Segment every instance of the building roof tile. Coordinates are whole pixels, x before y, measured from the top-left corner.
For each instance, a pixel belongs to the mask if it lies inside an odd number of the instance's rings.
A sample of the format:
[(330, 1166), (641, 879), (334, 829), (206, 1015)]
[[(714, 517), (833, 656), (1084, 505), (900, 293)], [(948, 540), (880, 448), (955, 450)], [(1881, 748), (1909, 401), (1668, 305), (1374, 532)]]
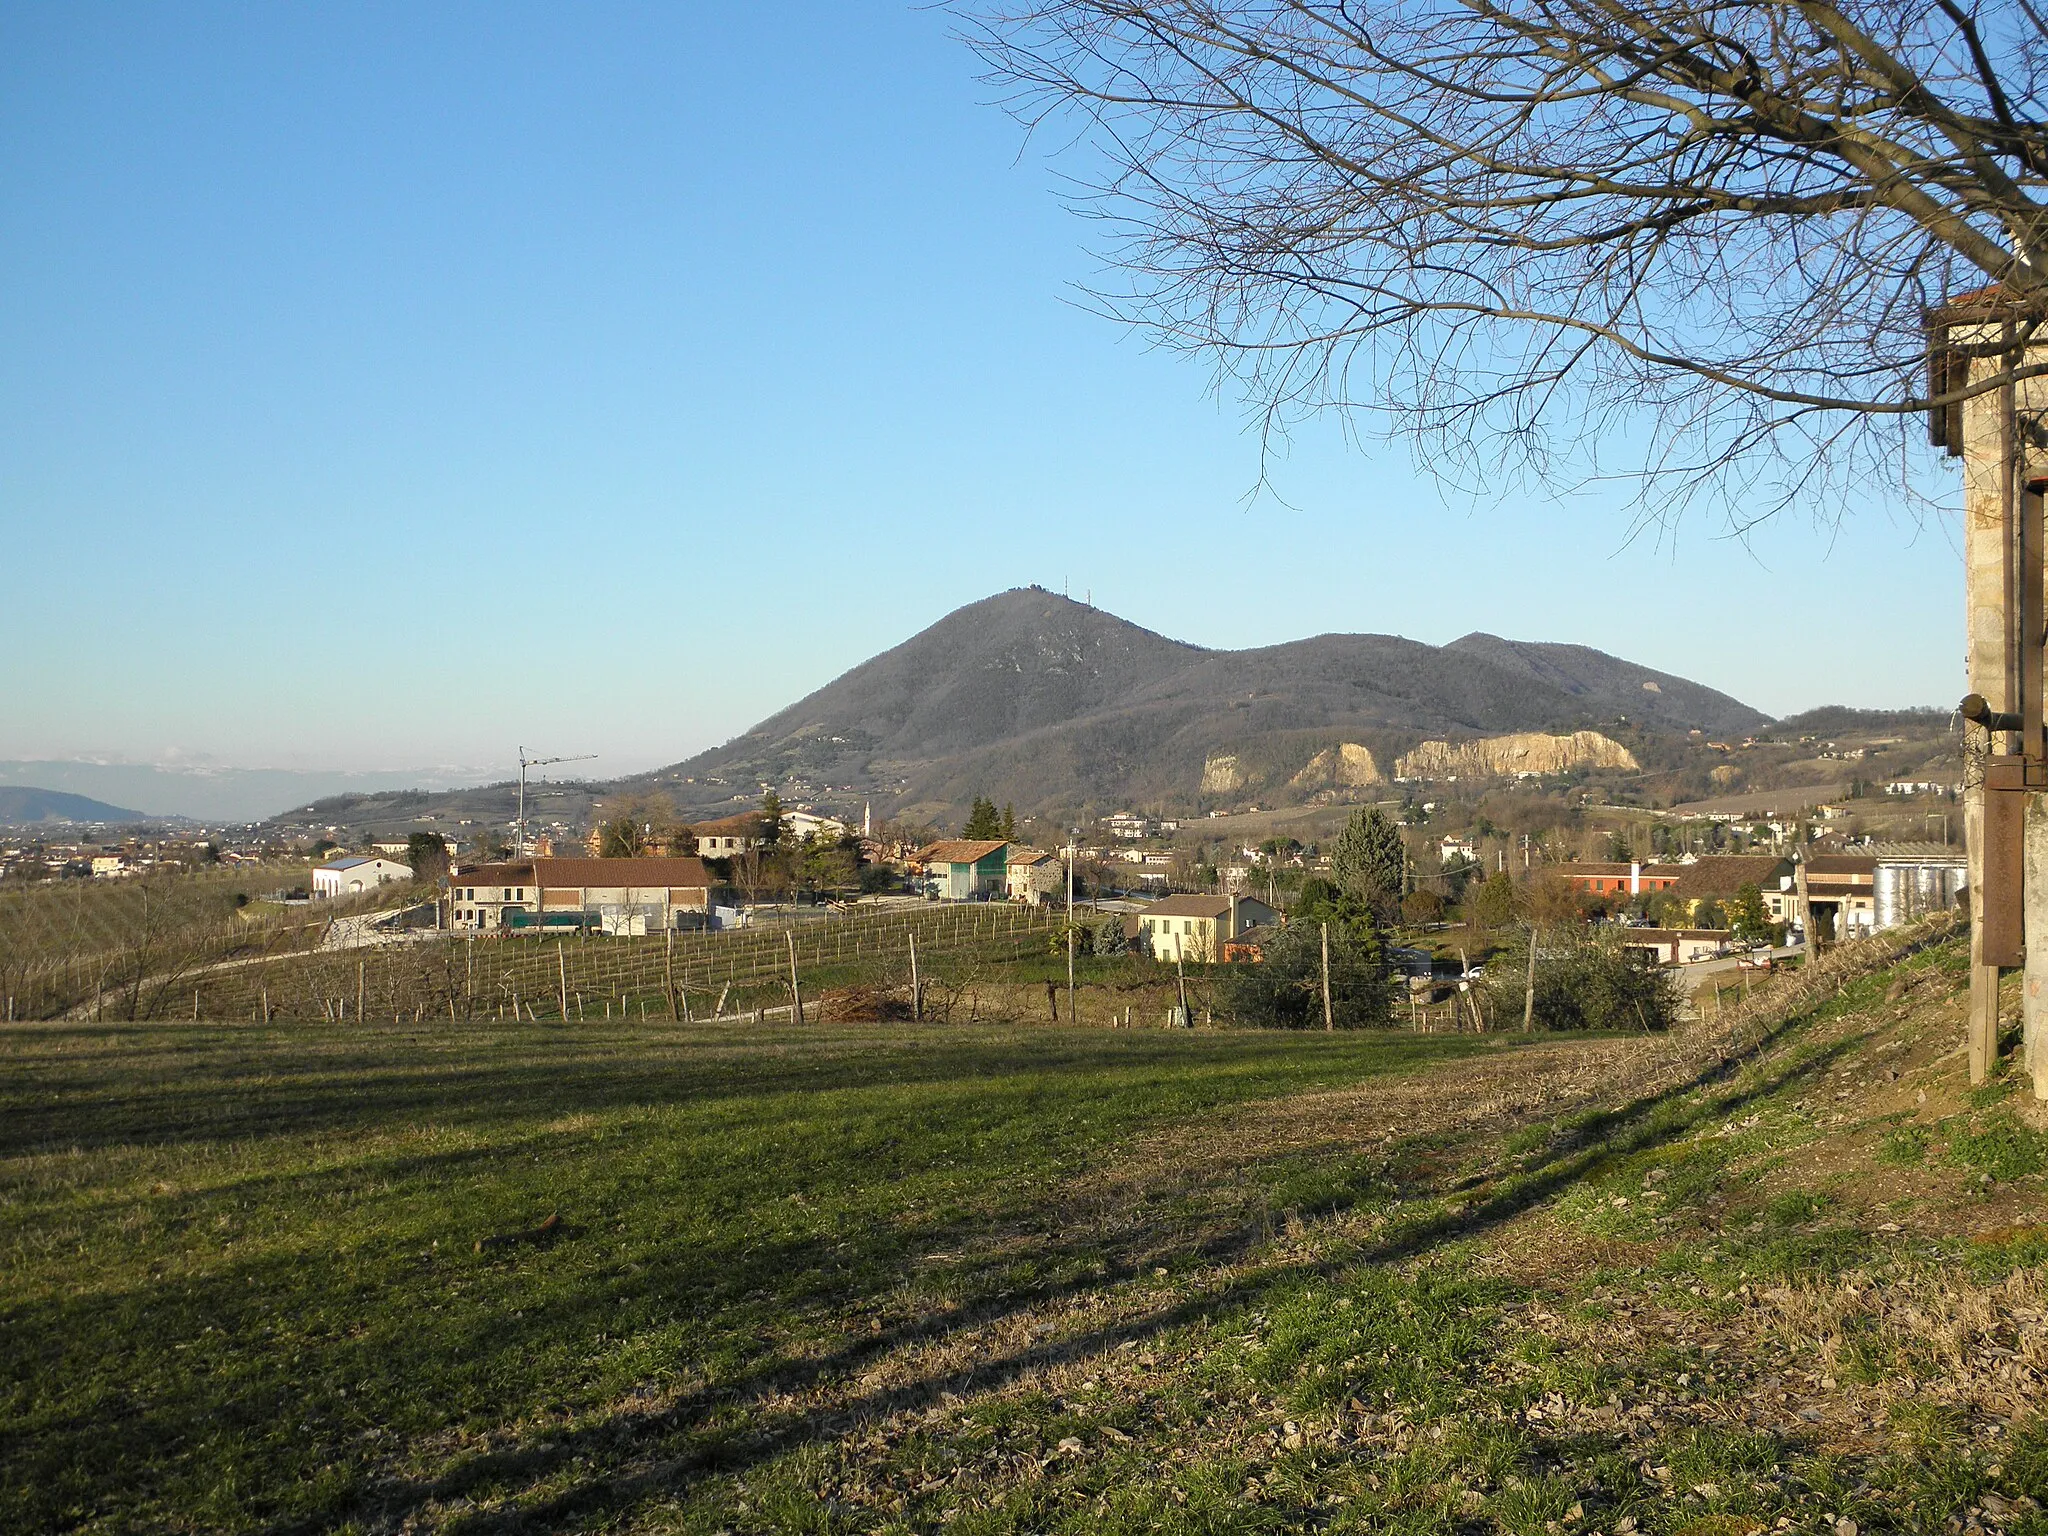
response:
[(694, 857), (646, 857), (638, 858), (542, 858), (534, 861), (534, 883), (545, 889), (643, 887), (708, 888), (714, 883), (701, 859)]
[(920, 850), (916, 857), (921, 864), (952, 863), (977, 864), (993, 853), (1009, 846), (1002, 840), (976, 840), (954, 839), (935, 842)]
[(1231, 904), (1228, 897), (1196, 894), (1178, 894), (1165, 897), (1144, 909), (1140, 917), (1167, 917), (1218, 918), (1228, 914)]
[(1674, 895), (1682, 899), (1721, 900), (1734, 897), (1742, 885), (1754, 883), (1760, 890), (1772, 888), (1786, 861), (1778, 855), (1711, 855), (1702, 857), (1684, 870), (1673, 890)]

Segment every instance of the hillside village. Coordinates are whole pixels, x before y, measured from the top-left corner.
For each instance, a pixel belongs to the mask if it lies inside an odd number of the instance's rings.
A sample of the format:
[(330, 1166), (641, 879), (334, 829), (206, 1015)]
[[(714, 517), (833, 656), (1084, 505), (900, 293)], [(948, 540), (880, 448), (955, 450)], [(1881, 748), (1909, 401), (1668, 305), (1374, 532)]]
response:
[[(1130, 948), (1197, 965), (1259, 963), (1267, 936), (1345, 896), (1333, 852), (1346, 826), (1369, 814), (1399, 840), (1396, 886), (1374, 917), (1402, 966), (1435, 974), (1479, 970), (1534, 904), (1653, 963), (1684, 969), (1877, 933), (1957, 905), (1964, 887), (1957, 740), (1947, 715), (1826, 709), (1778, 723), (1699, 686), (1591, 652), (1471, 637), (1441, 651), (1359, 636), (1342, 665), (1419, 667), (1383, 697), (1406, 700), (1343, 740), (1293, 714), (1258, 723), (1285, 701), (1273, 688), (1233, 700), (1189, 675), (1301, 679), (1294, 655), (1202, 652), (1034, 588), (973, 604), (724, 748), (674, 768), (604, 785), (571, 781), (480, 791), (342, 797), (246, 827), (26, 825), (0, 847), (0, 885), (64, 878), (135, 879), (191, 868), (276, 867), (278, 883), (245, 896), (301, 906), (400, 885), (428, 930), (470, 937), (718, 932), (903, 903), (1053, 903), (1098, 934), (1113, 917)], [(1058, 775), (1018, 776), (1016, 752), (1042, 759), (1059, 732), (1115, 735), (1132, 688), (1145, 699), (1183, 698), (1159, 751), (1186, 764), (1179, 793), (1128, 794), (1162, 781), (1141, 763), (1061, 806)], [(860, 772), (836, 788), (806, 768), (807, 751), (780, 758), (781, 781), (733, 782), (789, 721), (839, 716), (838, 741), (868, 741)], [(917, 722), (926, 763), (888, 793), (879, 696), (886, 683), (890, 718)], [(1542, 728), (1427, 734), (1420, 725), (1530, 722), (1531, 701), (1555, 723)], [(930, 777), (977, 771), (995, 782), (934, 801)], [(1362, 720), (1357, 702), (1319, 705), (1326, 719)], [(1330, 665), (1330, 646), (1312, 642), (1305, 660)], [(966, 756), (930, 757), (943, 743), (968, 744)]]

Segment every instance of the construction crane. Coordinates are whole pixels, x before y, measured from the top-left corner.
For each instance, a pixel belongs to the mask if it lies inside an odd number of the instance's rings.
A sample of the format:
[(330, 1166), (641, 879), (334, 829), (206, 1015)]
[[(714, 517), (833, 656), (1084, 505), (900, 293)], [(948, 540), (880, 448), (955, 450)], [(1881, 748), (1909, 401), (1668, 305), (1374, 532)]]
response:
[(526, 853), (526, 817), (525, 813), (526, 777), (528, 769), (560, 763), (595, 759), (599, 754), (585, 754), (532, 758), (527, 757), (522, 745), (518, 750), (519, 754), (518, 806), (517, 821), (517, 856), (524, 857)]

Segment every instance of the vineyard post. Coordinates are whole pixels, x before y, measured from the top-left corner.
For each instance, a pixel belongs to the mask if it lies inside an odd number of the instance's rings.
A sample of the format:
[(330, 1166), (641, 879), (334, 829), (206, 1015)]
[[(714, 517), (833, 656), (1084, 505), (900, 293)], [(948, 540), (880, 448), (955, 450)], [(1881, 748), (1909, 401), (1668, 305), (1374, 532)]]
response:
[(359, 1025), (364, 1022), (365, 976), (367, 961), (359, 956), (356, 996), (356, 1019)]
[(790, 981), (792, 992), (792, 1022), (798, 1026), (802, 1026), (804, 1019), (793, 929), (788, 929), (785, 934), (789, 949)]
[(1330, 982), (1328, 922), (1321, 923), (1321, 990), (1326, 1033), (1334, 1031), (1334, 1021)]
[(665, 930), (664, 966), (665, 978), (665, 988), (668, 1000), (670, 1021), (675, 1022), (678, 1018), (678, 1006), (674, 972), (674, 931), (672, 927)]
[(914, 929), (908, 934), (909, 952), (913, 997), (913, 1022), (922, 1022), (922, 993)]
[(1522, 1026), (1523, 1033), (1532, 1031), (1535, 996), (1538, 929), (1532, 920), (1529, 930), (1528, 941), (1529, 945)]
[(568, 993), (566, 978), (566, 962), (564, 941), (559, 938), (557, 946), (559, 993), (561, 1018), (565, 1023), (569, 1020)]

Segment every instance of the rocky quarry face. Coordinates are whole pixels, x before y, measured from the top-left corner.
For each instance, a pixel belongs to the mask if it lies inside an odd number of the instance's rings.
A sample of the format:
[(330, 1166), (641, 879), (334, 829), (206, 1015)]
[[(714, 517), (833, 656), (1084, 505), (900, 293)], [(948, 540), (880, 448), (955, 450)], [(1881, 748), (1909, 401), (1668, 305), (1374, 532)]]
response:
[(1244, 785), (1245, 779), (1235, 755), (1219, 755), (1205, 759), (1200, 790), (1204, 793), (1233, 793)]
[(1580, 766), (1632, 770), (1640, 766), (1631, 753), (1618, 743), (1593, 730), (1562, 735), (1521, 733), (1454, 743), (1440, 740), (1425, 741), (1396, 760), (1395, 773), (1398, 778), (1419, 779), (1480, 778), (1557, 774)]
[(1317, 753), (1291, 782), (1293, 788), (1304, 789), (1378, 785), (1386, 781), (1369, 749), (1358, 743), (1344, 743)]

